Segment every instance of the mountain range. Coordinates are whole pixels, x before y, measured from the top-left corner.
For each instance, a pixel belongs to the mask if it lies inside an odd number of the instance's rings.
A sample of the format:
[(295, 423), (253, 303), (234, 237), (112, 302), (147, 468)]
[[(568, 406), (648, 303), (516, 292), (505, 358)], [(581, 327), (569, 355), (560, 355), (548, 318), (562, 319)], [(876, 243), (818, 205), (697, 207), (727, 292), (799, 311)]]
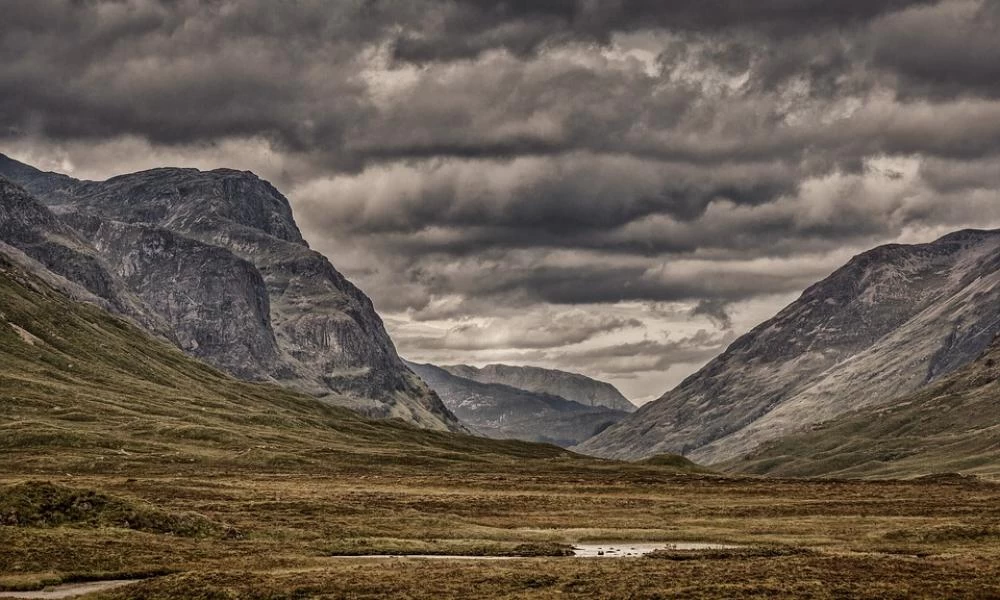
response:
[(504, 385), (532, 392), (557, 396), (591, 407), (604, 407), (619, 411), (632, 412), (636, 410), (635, 406), (612, 385), (580, 374), (557, 370), (525, 366), (514, 366), (502, 364), (491, 364), (481, 368), (465, 365), (447, 365), (439, 367), (455, 376), (481, 383)]
[[(16, 292), (9, 304), (24, 312), (26, 294), (63, 306), (89, 305), (223, 373), (216, 387), (229, 376), (248, 382), (278, 384), (291, 393), (377, 418), (396, 418), (423, 428), (552, 443), (599, 457), (633, 460), (676, 454), (729, 471), (784, 475), (907, 475), (948, 469), (992, 473), (997, 463), (1000, 418), (996, 363), (1000, 358), (1000, 231), (963, 230), (925, 244), (882, 246), (858, 255), (774, 316), (735, 341), (724, 352), (659, 399), (637, 409), (612, 386), (581, 375), (531, 367), (408, 364), (400, 358), (370, 300), (303, 240), (286, 197), (249, 171), (161, 168), (95, 182), (41, 171), (0, 155), (0, 267)], [(31, 320), (8, 306), (0, 317), (0, 328), (21, 354), (7, 360), (23, 366), (25, 349), (58, 346), (57, 317), (45, 313), (54, 329), (36, 332)], [(76, 381), (71, 350), (52, 356), (42, 352), (27, 376), (10, 366), (2, 374), (6, 392), (53, 378), (54, 383)], [(123, 356), (104, 358), (121, 367), (146, 355), (112, 341), (100, 341), (111, 323), (101, 320), (95, 348), (119, 348)], [(96, 398), (98, 385), (92, 380), (80, 389)]]
[(6, 467), (22, 476), (38, 473), (168, 473), (174, 476), (179, 468), (193, 468), (202, 476), (206, 469), (295, 472), (370, 466), (374, 459), (392, 463), (452, 466), (456, 461), (481, 460), (509, 464), (523, 458), (573, 458), (568, 452), (550, 446), (484, 439), (455, 433), (422, 429), (394, 420), (367, 420), (354, 412), (274, 384), (240, 381), (180, 351), (172, 342), (154, 336), (130, 320), (114, 314), (91, 300), (77, 301), (57, 285), (65, 279), (41, 276), (0, 252), (0, 454)]
[[(703, 464), (725, 463), (754, 452), (761, 444), (800, 433), (849, 412), (890, 407), (900, 397), (940, 381), (977, 359), (992, 343), (1000, 327), (1000, 231), (965, 230), (926, 244), (883, 246), (857, 256), (826, 279), (810, 287), (795, 302), (730, 345), (725, 352), (657, 400), (574, 448), (579, 451), (606, 457), (634, 459), (666, 452), (677, 452)], [(984, 424), (996, 423), (996, 408), (982, 417)]]
[[(408, 363), (411, 368), (438, 393), (448, 408), (475, 433), (497, 439), (513, 439), (550, 443), (561, 446), (570, 446), (580, 443), (626, 416), (627, 412), (600, 404), (590, 404), (597, 396), (613, 403), (627, 402), (613, 386), (576, 374), (550, 370), (494, 365), (480, 371), (472, 367), (439, 367), (427, 364)], [(512, 374), (505, 380), (532, 386), (534, 390), (512, 385), (478, 380), (460, 376), (456, 373), (485, 373)], [(580, 396), (562, 396), (541, 389), (558, 389), (566, 393), (576, 392)]]

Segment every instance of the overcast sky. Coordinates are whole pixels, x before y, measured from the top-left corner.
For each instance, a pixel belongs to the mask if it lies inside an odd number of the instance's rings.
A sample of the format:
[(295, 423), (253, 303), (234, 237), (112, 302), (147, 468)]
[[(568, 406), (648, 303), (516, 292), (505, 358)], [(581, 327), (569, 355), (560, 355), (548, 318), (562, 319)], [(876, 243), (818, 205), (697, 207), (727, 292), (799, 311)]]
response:
[(0, 19), (0, 151), (40, 167), (90, 179), (166, 165), (251, 169), (288, 194), (307, 239), (372, 297), (402, 354), (416, 361), (531, 364), (567, 369), (609, 380), (638, 402), (657, 397), (757, 323), (861, 250), (890, 241), (927, 241), (959, 227), (1000, 227), (1000, 2), (989, 0), (454, 0), (207, 1), (179, 0), (2, 0)]

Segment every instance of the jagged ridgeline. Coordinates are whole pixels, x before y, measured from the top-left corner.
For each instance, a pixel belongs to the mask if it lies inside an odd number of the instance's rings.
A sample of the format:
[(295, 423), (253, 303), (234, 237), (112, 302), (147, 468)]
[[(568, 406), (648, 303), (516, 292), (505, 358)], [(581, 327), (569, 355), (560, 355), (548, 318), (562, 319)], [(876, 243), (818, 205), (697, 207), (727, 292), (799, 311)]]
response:
[(289, 203), (273, 186), (249, 172), (163, 168), (116, 177), (103, 182), (79, 181), (60, 174), (46, 173), (0, 155), (0, 175), (11, 181), (1, 182), (0, 240), (14, 260), (48, 278), (79, 299), (94, 301), (176, 344), (187, 353), (244, 380), (276, 382), (376, 418), (395, 417), (427, 428), (459, 430), (462, 426), (440, 400), (400, 359), (369, 298), (338, 272), (324, 256), (310, 249), (295, 223)]

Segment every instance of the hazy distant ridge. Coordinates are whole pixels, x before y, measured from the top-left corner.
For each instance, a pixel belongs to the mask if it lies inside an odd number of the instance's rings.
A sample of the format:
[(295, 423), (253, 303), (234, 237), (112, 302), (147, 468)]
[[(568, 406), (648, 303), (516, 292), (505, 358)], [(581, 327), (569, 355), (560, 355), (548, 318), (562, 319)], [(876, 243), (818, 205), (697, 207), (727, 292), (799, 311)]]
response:
[(637, 408), (611, 384), (593, 379), (584, 375), (557, 370), (523, 366), (513, 366), (501, 364), (491, 364), (481, 368), (465, 365), (453, 365), (440, 367), (455, 375), (483, 383), (495, 383), (535, 392), (554, 395), (589, 406), (603, 406), (622, 411), (631, 412)]

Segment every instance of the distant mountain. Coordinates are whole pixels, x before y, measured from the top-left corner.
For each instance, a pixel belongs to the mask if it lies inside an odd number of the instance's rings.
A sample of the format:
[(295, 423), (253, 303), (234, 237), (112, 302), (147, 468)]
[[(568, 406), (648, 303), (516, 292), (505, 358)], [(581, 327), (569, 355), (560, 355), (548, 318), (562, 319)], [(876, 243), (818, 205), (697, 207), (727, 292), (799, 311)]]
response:
[(60, 235), (44, 233), (40, 239), (71, 239), (77, 255), (60, 257), (49, 250), (41, 252), (9, 235), (0, 240), (23, 249), (56, 273), (72, 272), (70, 278), (107, 300), (123, 315), (133, 310), (77, 274), (78, 255), (92, 258), (111, 276), (111, 285), (121, 285), (142, 313), (166, 327), (166, 334), (186, 352), (244, 380), (274, 381), (375, 417), (395, 417), (432, 429), (458, 429), (458, 422), (437, 396), (403, 364), (370, 300), (302, 239), (287, 200), (272, 186), (249, 172), (163, 168), (116, 177), (103, 182), (79, 181), (63, 175), (42, 172), (0, 155), (0, 172), (37, 196)]
[(442, 368), (454, 375), (482, 383), (492, 384), (500, 384), (524, 390), (557, 396), (589, 406), (602, 406), (625, 412), (635, 411), (636, 407), (628, 400), (611, 384), (593, 379), (580, 374), (542, 368), (496, 364), (492, 364), (481, 368), (464, 365), (442, 366)]
[(465, 424), (476, 433), (496, 439), (514, 439), (550, 443), (562, 446), (572, 446), (625, 417), (627, 413), (602, 406), (590, 406), (571, 401), (559, 396), (529, 391), (495, 383), (482, 383), (454, 375), (448, 370), (433, 365), (408, 363), (411, 368), (438, 393), (450, 410)]
[(751, 452), (762, 443), (802, 431), (852, 410), (885, 406), (895, 398), (937, 381), (973, 361), (992, 341), (1000, 327), (1000, 231), (957, 231), (930, 244), (884, 246), (857, 256), (831, 276), (811, 287), (779, 314), (734, 342), (724, 353), (669, 392), (575, 449), (605, 457), (638, 458), (666, 452), (681, 453), (703, 464), (727, 461)]
[(961, 370), (918, 392), (892, 400), (888, 405), (844, 414), (805, 433), (788, 436), (764, 445), (745, 457), (726, 464), (729, 470), (780, 476), (907, 477), (936, 473), (959, 472), (996, 476), (1000, 475), (1000, 337), (982, 357)]

